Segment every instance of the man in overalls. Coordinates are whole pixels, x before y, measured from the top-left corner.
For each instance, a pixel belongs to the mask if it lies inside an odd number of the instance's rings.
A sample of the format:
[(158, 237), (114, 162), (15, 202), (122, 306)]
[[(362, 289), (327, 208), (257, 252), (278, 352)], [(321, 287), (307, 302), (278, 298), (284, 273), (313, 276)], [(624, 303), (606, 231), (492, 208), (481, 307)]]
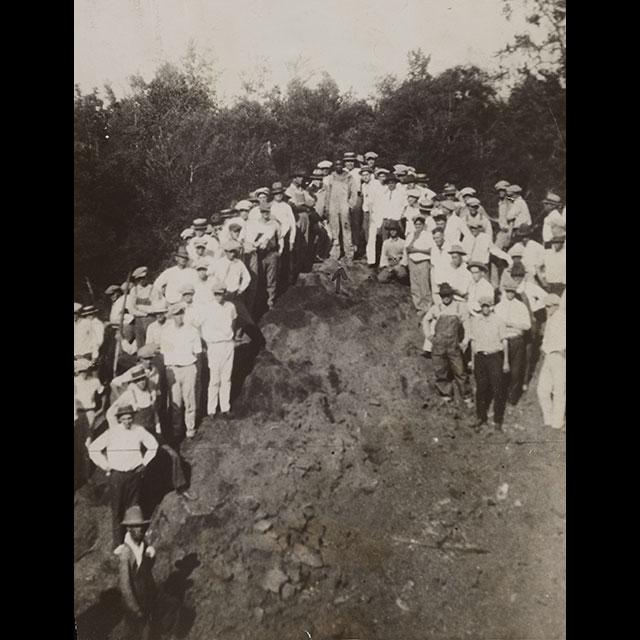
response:
[(423, 323), (423, 327), (431, 344), (431, 350), (436, 389), (446, 402), (452, 401), (454, 394), (453, 381), (458, 390), (459, 399), (465, 398), (466, 376), (463, 358), (463, 354), (467, 347), (469, 338), (469, 316), (466, 303), (453, 300), (455, 290), (446, 282), (440, 285), (439, 290), (440, 302), (433, 305), (426, 314)]

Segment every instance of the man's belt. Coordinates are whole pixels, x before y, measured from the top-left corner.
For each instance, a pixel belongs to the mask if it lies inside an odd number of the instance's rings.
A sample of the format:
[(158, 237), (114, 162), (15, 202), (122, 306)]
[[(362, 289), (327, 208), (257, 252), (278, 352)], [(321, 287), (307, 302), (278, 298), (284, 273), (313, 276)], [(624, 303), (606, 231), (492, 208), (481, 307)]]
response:
[(497, 354), (502, 353), (502, 350), (499, 350), (495, 351), (476, 351), (476, 355), (483, 355), (487, 356)]

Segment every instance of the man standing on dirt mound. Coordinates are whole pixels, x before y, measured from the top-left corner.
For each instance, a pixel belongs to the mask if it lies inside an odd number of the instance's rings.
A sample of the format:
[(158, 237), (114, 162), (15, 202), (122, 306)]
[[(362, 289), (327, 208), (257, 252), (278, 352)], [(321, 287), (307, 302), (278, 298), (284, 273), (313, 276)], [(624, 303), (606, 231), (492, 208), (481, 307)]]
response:
[[(336, 260), (340, 259), (342, 253), (348, 263), (354, 258), (354, 249), (352, 241), (352, 235), (350, 216), (350, 208), (355, 205), (356, 191), (352, 175), (344, 170), (342, 160), (338, 159), (334, 162), (333, 171), (326, 180), (325, 214), (328, 218), (332, 236), (332, 246), (330, 257)], [(342, 238), (342, 252), (340, 243)]]

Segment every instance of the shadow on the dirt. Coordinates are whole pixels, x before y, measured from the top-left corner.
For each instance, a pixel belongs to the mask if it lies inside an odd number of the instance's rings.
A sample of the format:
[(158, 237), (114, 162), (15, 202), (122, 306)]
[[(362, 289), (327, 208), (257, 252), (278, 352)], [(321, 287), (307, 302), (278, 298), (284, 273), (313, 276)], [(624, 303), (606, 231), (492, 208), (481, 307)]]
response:
[(101, 593), (99, 601), (95, 604), (91, 606), (79, 615), (76, 620), (76, 636), (77, 640), (103, 640), (107, 639), (118, 624), (122, 619), (124, 612), (120, 594), (117, 588), (111, 588)]

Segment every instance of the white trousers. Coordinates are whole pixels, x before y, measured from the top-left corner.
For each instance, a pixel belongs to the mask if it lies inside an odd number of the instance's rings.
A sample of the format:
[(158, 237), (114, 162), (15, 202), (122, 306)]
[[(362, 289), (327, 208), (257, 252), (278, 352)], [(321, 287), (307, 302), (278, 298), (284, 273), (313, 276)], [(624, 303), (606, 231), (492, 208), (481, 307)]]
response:
[(207, 352), (210, 376), (208, 391), (207, 413), (211, 415), (216, 413), (219, 402), (221, 411), (225, 412), (230, 410), (231, 377), (235, 350), (234, 349), (234, 340), (221, 342), (207, 342)]
[(195, 364), (183, 367), (167, 367), (167, 382), (170, 388), (172, 411), (175, 412), (174, 419), (174, 425), (178, 424), (180, 420), (180, 412), (184, 405), (184, 422), (188, 433), (193, 433), (195, 429), (196, 413), (196, 396), (195, 392), (197, 368)]
[(561, 429), (563, 425), (566, 405), (566, 359), (560, 352), (553, 352), (545, 355), (541, 369), (537, 389), (537, 393), (542, 412), (545, 425), (550, 425), (554, 428)]
[(367, 263), (370, 265), (374, 265), (376, 261), (376, 242), (377, 234), (380, 228), (374, 220), (370, 219), (369, 228), (368, 239), (367, 237), (366, 253)]

